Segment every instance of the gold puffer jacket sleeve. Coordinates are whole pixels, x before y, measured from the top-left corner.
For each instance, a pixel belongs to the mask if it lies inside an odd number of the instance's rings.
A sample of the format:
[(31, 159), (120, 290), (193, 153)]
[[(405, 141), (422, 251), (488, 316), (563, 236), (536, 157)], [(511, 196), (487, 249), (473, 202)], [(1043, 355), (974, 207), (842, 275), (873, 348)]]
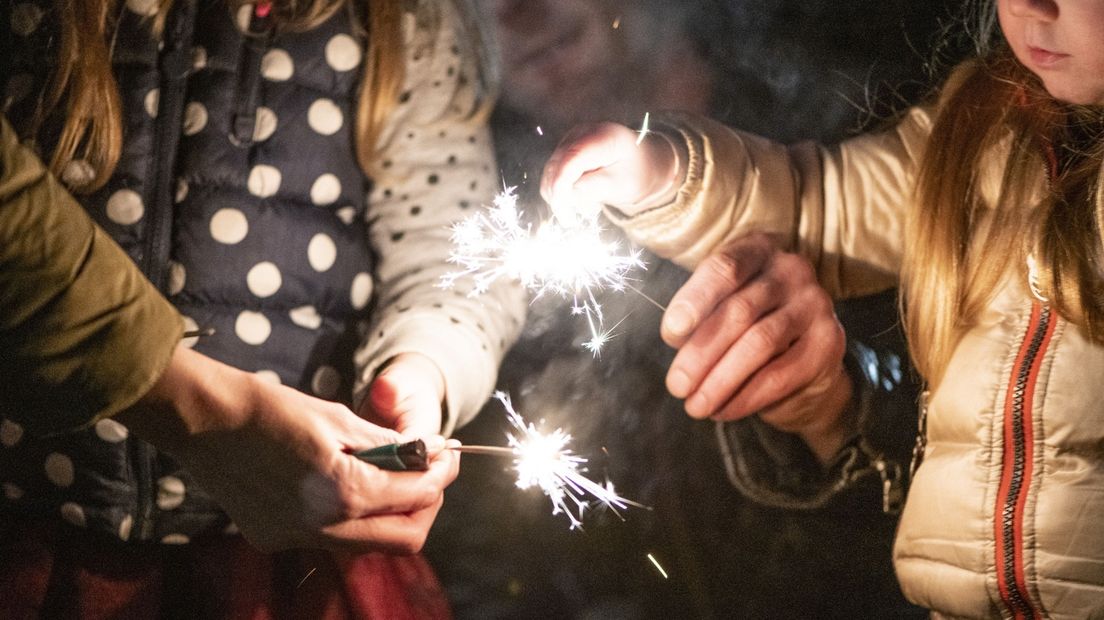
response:
[(881, 292), (896, 285), (903, 250), (904, 226), (918, 168), (932, 128), (932, 109), (918, 107), (910, 110), (889, 130), (864, 134), (830, 147), (809, 142), (786, 146), (728, 127), (706, 118), (684, 113), (656, 114), (652, 126), (679, 144), (684, 144), (686, 178), (674, 202), (627, 218), (608, 208), (607, 215), (626, 231), (631, 239), (691, 270), (703, 259), (735, 238), (756, 231), (775, 235), (787, 249), (805, 255), (816, 268), (819, 281), (834, 298), (848, 298)]
[(15, 421), (31, 433), (44, 434), (84, 426), (129, 407), (150, 389), (168, 364), (184, 326), (175, 309), (150, 285), (127, 255), (91, 219), (32, 151), (22, 146), (8, 121), (0, 116), (0, 415)]

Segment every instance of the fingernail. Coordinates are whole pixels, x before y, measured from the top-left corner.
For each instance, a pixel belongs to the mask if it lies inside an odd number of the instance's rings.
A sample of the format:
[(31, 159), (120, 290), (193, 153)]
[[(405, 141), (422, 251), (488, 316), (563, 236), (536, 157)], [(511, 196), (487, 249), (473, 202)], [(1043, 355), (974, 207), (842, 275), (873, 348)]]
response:
[(445, 444), (445, 448), (450, 449), (458, 448), (462, 446), (462, 442), (456, 439), (448, 439)]
[(676, 306), (668, 309), (663, 322), (663, 328), (670, 334), (674, 336), (684, 336), (689, 333), (693, 325), (693, 318), (690, 313), (680, 307)]
[(690, 378), (682, 369), (673, 368), (668, 372), (667, 383), (668, 389), (672, 395), (678, 398), (683, 398), (690, 392)]
[(688, 415), (694, 418), (699, 419), (706, 418), (711, 411), (708, 400), (700, 391), (685, 402), (685, 409)]

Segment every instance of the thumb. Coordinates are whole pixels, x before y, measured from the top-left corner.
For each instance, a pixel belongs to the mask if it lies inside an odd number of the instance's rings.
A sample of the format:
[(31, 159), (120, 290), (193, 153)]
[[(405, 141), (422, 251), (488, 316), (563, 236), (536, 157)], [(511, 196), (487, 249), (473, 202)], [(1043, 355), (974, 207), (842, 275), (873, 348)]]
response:
[(370, 408), (369, 419), (379, 424), (396, 430), (406, 435), (426, 435), (439, 433), (441, 418), (441, 405), (444, 389), (443, 380), (437, 367), (427, 359), (420, 356), (399, 356), (380, 373), (369, 388), (367, 402)]

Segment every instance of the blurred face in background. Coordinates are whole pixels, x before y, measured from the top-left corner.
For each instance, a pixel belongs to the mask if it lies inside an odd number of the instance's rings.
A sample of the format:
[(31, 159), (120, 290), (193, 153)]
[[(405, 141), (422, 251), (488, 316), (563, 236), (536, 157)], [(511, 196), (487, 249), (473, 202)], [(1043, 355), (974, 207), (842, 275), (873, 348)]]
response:
[(708, 73), (678, 26), (670, 24), (670, 16), (639, 0), (482, 0), (496, 17), (498, 42), (502, 65), (502, 89), (499, 103), (543, 123), (545, 130), (558, 133), (575, 124), (592, 120), (615, 120), (633, 122), (646, 111), (664, 108), (694, 109), (702, 112), (708, 97)]
[(588, 106), (605, 91), (616, 77), (619, 59), (624, 57), (613, 23), (617, 16), (610, 3), (587, 0), (486, 0), (494, 9), (497, 20), (497, 37), (501, 53), (503, 89), (500, 95), (502, 103), (524, 113), (547, 118), (550, 125), (568, 124), (572, 111)]

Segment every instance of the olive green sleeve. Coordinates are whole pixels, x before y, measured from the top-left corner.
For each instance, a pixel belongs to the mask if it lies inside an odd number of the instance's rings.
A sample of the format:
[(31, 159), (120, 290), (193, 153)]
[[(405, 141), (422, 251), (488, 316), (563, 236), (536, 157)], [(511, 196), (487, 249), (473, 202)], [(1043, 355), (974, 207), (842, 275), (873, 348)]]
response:
[(0, 116), (0, 414), (22, 424), (29, 432), (48, 433), (82, 426), (131, 406), (152, 387), (169, 362), (183, 329), (178, 313), (150, 284), (120, 247), (99, 228), (30, 150), (20, 145), (11, 125)]

